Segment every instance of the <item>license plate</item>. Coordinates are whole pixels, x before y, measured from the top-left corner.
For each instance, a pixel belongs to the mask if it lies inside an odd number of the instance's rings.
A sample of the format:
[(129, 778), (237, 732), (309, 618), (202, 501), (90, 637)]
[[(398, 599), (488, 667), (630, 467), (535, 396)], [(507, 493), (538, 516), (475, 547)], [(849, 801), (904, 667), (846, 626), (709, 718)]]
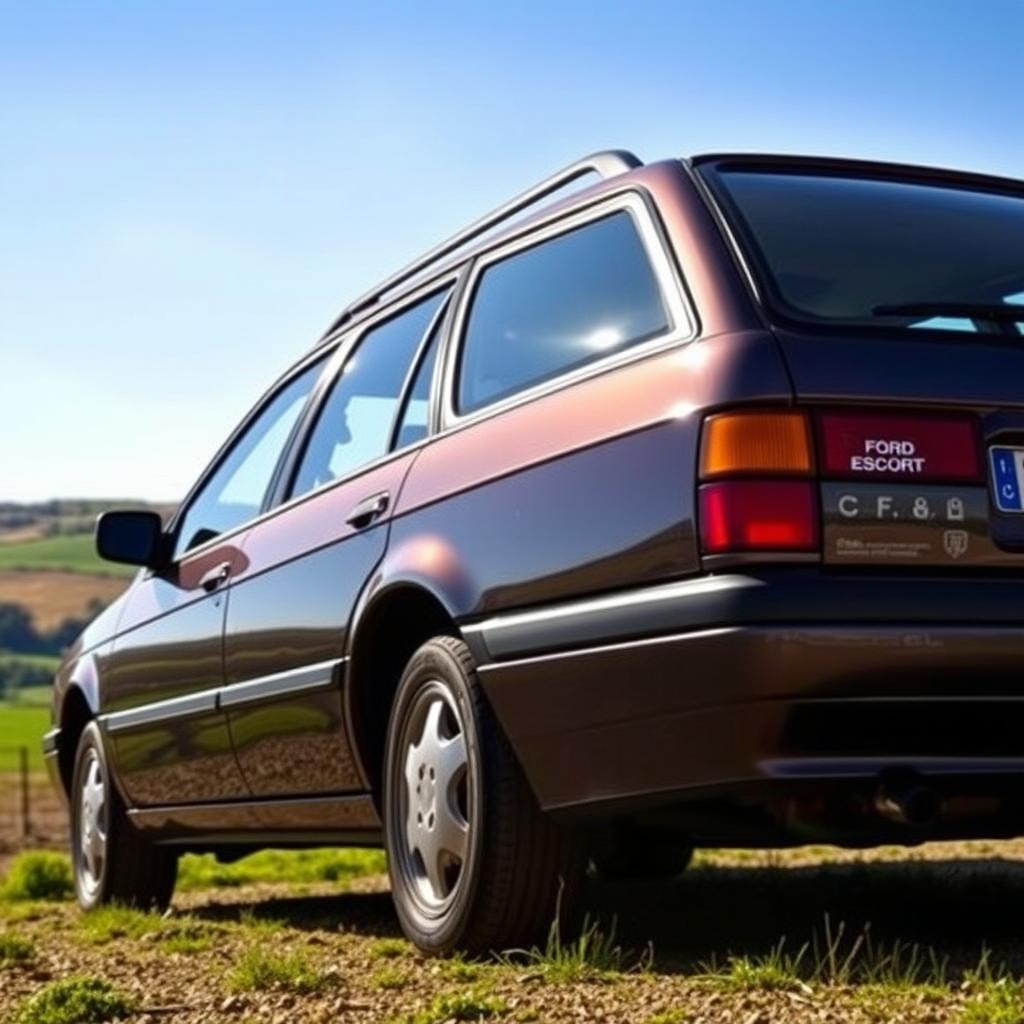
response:
[(997, 507), (1001, 512), (1016, 513), (1024, 513), (1024, 447), (991, 447), (990, 455), (993, 483), (993, 490)]

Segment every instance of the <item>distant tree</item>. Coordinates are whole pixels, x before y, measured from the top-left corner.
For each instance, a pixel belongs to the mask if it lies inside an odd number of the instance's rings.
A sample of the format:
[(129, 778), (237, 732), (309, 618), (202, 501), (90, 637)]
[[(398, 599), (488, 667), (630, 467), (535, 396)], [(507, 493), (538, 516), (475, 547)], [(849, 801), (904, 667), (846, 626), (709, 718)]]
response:
[(36, 630), (30, 613), (21, 605), (10, 603), (0, 603), (0, 648), (14, 652), (31, 653), (40, 651), (41, 639)]

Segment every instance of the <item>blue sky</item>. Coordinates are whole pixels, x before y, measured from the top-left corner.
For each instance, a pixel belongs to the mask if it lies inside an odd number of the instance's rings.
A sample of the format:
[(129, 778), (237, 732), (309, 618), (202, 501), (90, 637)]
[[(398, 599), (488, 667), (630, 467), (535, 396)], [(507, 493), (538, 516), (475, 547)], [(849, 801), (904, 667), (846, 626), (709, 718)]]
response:
[(0, 500), (76, 495), (180, 498), (221, 440), (277, 373), (310, 344), (347, 300), (489, 207), (585, 152), (611, 146), (630, 148), (646, 159), (722, 149), (815, 152), (951, 165), (1024, 176), (1022, 119), (1024, 0), (897, 2), (707, 2), (450, 4), (446, 3), (0, 2)]

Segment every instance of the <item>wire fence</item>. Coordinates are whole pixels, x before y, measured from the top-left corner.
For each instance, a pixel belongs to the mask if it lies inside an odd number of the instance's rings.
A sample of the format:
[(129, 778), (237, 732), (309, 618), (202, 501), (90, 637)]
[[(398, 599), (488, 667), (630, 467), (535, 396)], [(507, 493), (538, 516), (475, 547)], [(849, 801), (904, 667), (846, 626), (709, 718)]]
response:
[(48, 775), (33, 762), (32, 752), (25, 746), (10, 747), (0, 747), (0, 851), (16, 849), (27, 846), (56, 845), (66, 842), (67, 828), (67, 810), (51, 784)]

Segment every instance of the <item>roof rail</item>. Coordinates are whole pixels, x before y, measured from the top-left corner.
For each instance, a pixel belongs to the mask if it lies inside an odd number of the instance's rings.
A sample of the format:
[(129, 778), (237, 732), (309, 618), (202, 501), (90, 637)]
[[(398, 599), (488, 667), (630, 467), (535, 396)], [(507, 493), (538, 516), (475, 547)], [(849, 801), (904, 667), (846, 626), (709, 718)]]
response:
[(608, 150), (592, 154), (568, 166), (500, 206), (433, 248), (416, 260), (401, 269), (345, 308), (332, 324), (324, 336), (328, 336), (357, 314), (380, 302), (386, 295), (442, 259), (496, 226), (587, 174), (596, 174), (604, 179), (627, 172), (643, 165), (641, 160), (632, 153), (622, 150)]

